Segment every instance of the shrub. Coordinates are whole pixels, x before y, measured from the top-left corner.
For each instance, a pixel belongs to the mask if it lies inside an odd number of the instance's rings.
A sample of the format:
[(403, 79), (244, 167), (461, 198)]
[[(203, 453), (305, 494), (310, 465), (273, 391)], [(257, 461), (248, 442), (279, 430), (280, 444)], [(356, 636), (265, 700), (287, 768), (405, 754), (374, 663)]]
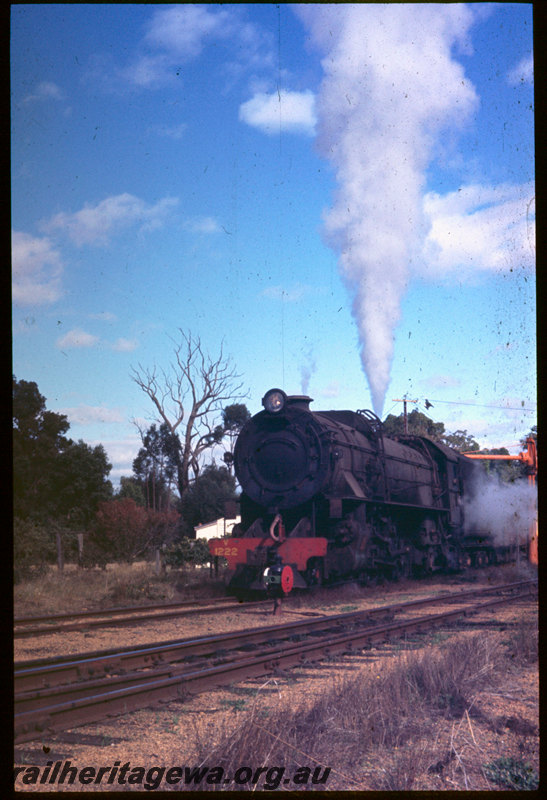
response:
[(125, 561), (130, 563), (139, 557), (147, 555), (172, 537), (179, 520), (179, 515), (173, 511), (161, 512), (139, 506), (131, 497), (106, 501), (101, 504), (97, 513), (95, 529), (89, 538), (92, 552), (95, 559), (101, 558), (107, 561)]
[(536, 790), (539, 785), (539, 777), (533, 768), (528, 764), (514, 758), (503, 757), (497, 759), (484, 767), (484, 771), (487, 778), (491, 782), (509, 789), (516, 790)]
[(22, 579), (42, 574), (47, 570), (47, 565), (56, 561), (56, 548), (55, 537), (44, 526), (27, 519), (14, 518), (14, 581), (18, 584)]
[(207, 563), (211, 560), (207, 540), (204, 538), (193, 539), (183, 538), (169, 547), (164, 552), (165, 563), (170, 566), (178, 568), (187, 564), (196, 565), (202, 565)]
[(508, 641), (506, 642), (510, 657), (515, 665), (526, 664), (533, 664), (537, 662), (538, 658), (538, 638), (539, 632), (537, 620), (534, 620), (518, 625)]

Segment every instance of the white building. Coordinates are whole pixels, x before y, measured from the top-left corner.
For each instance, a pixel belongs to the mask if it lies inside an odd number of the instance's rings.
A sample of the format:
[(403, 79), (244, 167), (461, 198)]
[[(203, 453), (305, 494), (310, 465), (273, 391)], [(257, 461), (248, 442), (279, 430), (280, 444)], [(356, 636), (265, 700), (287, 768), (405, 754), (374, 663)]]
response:
[(232, 530), (235, 525), (241, 522), (241, 517), (237, 516), (236, 518), (230, 519), (221, 518), (209, 523), (199, 525), (194, 527), (196, 538), (204, 538), (208, 540), (215, 538), (220, 538), (227, 535), (230, 535)]

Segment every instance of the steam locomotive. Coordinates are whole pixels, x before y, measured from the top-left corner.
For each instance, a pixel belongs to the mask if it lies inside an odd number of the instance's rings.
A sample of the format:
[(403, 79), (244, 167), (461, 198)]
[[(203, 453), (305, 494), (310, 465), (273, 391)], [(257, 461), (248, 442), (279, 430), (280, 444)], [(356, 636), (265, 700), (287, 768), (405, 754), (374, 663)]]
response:
[(227, 589), (235, 596), (257, 591), (283, 596), (293, 589), (353, 579), (366, 583), (380, 576), (395, 579), (406, 576), (456, 570), (469, 565), (480, 566), (506, 559), (507, 553), (495, 548), (489, 535), (465, 525), (464, 500), (472, 498), (479, 464), (452, 449), (420, 436), (407, 435), (391, 438), (384, 434), (381, 420), (370, 410), (311, 411), (309, 396), (287, 396), (281, 389), (271, 389), (262, 399), (263, 410), (252, 417), (240, 431), (233, 454), (236, 475), (241, 487), (241, 523), (234, 527), (231, 538), (212, 539), (209, 544), (211, 555), (224, 557), (233, 573)]

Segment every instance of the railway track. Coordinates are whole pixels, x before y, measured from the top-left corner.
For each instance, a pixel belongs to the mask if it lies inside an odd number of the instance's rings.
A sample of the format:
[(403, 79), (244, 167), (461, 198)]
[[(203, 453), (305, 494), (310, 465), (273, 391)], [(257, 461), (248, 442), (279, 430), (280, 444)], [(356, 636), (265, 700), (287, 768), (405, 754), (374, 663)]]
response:
[[(89, 652), (70, 657), (34, 660), (15, 665), (15, 743), (28, 741), (56, 732), (152, 705), (158, 701), (180, 698), (229, 683), (358, 648), (414, 632), (421, 632), (488, 608), (526, 598), (538, 587), (535, 581), (524, 582), (442, 595), (370, 609), (190, 639), (165, 642), (113, 651)], [(415, 615), (419, 608), (452, 605), (448, 611)]]
[[(179, 603), (161, 604), (115, 608), (102, 611), (88, 611), (79, 613), (21, 617), (14, 619), (14, 637), (19, 638), (85, 630), (96, 627), (127, 626), (138, 623), (201, 613), (211, 614), (241, 608), (242, 603), (229, 598), (217, 598), (198, 603), (192, 600)], [(268, 601), (245, 602), (245, 607), (249, 609), (267, 605)]]

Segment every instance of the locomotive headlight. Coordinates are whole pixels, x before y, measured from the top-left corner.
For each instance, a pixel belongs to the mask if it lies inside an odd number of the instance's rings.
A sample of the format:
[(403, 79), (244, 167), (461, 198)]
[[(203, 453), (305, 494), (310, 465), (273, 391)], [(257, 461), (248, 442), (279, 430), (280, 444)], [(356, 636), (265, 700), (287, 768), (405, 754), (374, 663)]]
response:
[(286, 395), (281, 389), (272, 389), (266, 393), (262, 400), (262, 404), (266, 411), (274, 414), (282, 411), (286, 402)]

